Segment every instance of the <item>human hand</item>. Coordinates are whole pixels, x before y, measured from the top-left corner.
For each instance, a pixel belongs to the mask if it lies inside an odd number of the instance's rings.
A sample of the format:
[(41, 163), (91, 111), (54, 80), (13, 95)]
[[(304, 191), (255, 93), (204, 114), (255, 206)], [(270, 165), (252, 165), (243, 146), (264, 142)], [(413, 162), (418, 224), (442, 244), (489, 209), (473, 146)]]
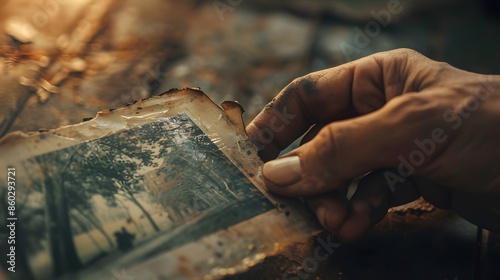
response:
[[(307, 131), (301, 146), (277, 160), (267, 162), (263, 167), (264, 182), (270, 190), (282, 196), (302, 196), (314, 212), (322, 226), (338, 235), (340, 239), (346, 241), (358, 238), (384, 217), (390, 207), (407, 203), (421, 197), (440, 208), (451, 209), (473, 223), (494, 231), (500, 231), (500, 76), (489, 76), (463, 71), (445, 63), (433, 61), (412, 50), (400, 49), (375, 54), (353, 62), (307, 75), (290, 83), (246, 128), (249, 136), (259, 148), (263, 159), (267, 161), (276, 158), (281, 151)], [(346, 197), (346, 182), (369, 172), (360, 182), (357, 191), (350, 201)]]

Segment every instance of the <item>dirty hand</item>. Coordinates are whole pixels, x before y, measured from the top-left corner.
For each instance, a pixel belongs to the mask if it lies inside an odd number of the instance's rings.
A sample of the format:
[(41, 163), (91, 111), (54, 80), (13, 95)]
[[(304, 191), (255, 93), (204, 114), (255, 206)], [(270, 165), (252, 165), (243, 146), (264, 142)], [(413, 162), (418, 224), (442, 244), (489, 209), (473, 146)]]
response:
[[(346, 241), (358, 238), (384, 217), (390, 207), (410, 202), (421, 196), (439, 208), (451, 209), (473, 223), (491, 230), (500, 231), (500, 76), (482, 75), (461, 70), (444, 63), (433, 61), (412, 50), (402, 49), (377, 54), (340, 66), (307, 75), (292, 82), (248, 125), (247, 130), (250, 137), (259, 148), (263, 159), (267, 161), (276, 158), (279, 152), (307, 131), (302, 146), (276, 160), (267, 162), (263, 168), (264, 181), (270, 190), (282, 196), (302, 196), (314, 212), (322, 226), (338, 235), (340, 239)], [(351, 200), (346, 199), (346, 182), (369, 172), (359, 183), (358, 188)]]

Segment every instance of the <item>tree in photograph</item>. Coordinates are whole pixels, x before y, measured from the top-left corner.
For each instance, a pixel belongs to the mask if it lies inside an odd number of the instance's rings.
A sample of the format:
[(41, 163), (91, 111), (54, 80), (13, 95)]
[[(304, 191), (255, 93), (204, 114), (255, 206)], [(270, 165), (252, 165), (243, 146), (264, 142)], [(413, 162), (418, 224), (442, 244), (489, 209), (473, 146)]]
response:
[(217, 188), (217, 190), (230, 195), (232, 200), (233, 199), (239, 200), (239, 197), (226, 181), (223, 170), (227, 170), (228, 166), (219, 166), (223, 163), (228, 162), (226, 157), (224, 155), (202, 131), (193, 123), (189, 121), (190, 122), (185, 122), (181, 129), (172, 137), (173, 145), (175, 149), (174, 153), (181, 157), (187, 165), (195, 168), (200, 176), (203, 176), (203, 181), (211, 181)]
[[(46, 204), (44, 211), (48, 209), (47, 215), (44, 214), (49, 225), (53, 219), (51, 215), (55, 215), (50, 210), (52, 201), (51, 196), (59, 189), (64, 191), (64, 202), (71, 221), (80, 225), (84, 222), (85, 226), (79, 226), (92, 239), (90, 230), (95, 229), (104, 237), (108, 244), (108, 248), (112, 248), (115, 246), (113, 240), (103, 228), (101, 223), (95, 215), (91, 201), (93, 194), (85, 187), (85, 183), (75, 167), (80, 162), (86, 160), (83, 145), (73, 147), (54, 153), (44, 155), (33, 161), (28, 161), (24, 163), (26, 169), (32, 171), (27, 174), (30, 182), (25, 185), (30, 186), (29, 191), (34, 192), (44, 192)], [(53, 261), (56, 261), (60, 257), (56, 250), (57, 238), (52, 232), (47, 230), (47, 236), (48, 240), (53, 240), (50, 247)], [(72, 230), (72, 234), (79, 234), (73, 230)], [(77, 221), (77, 214), (78, 212), (79, 217)]]
[[(72, 216), (71, 214), (72, 220), (76, 223), (86, 232), (90, 232), (90, 230), (87, 224), (84, 220), (81, 219), (78, 215), (74, 214)], [(88, 234), (88, 237), (94, 245), (101, 255), (103, 255), (107, 253), (105, 251), (99, 243), (92, 235), (93, 234)]]
[[(40, 215), (35, 210), (24, 208), (26, 211), (17, 211), (16, 214), (19, 221), (23, 221), (22, 223), (16, 222), (16, 240), (15, 263), (16, 261), (15, 270), (15, 275), (21, 277), (18, 279), (24, 279), (28, 280), (35, 279), (29, 264), (28, 257), (29, 253), (38, 249), (40, 238), (29, 236), (31, 229), (35, 229), (39, 230), (39, 224), (33, 221)], [(0, 251), (5, 252), (0, 259), (2, 262), (0, 266), (6, 271), (8, 266), (7, 260), (8, 260), (7, 254), (10, 253), (10, 245), (7, 240), (0, 242)], [(7, 187), (0, 182), (0, 209), (7, 209), (8, 207), (7, 199), (8, 193)], [(0, 211), (0, 225), (3, 230), (7, 228), (6, 220), (7, 222), (7, 211)], [(27, 216), (23, 213), (30, 213), (34, 216)], [(29, 247), (34, 244), (35, 248)]]
[(54, 276), (58, 276), (78, 270), (82, 265), (77, 254), (73, 239), (72, 231), (69, 216), (69, 208), (67, 204), (67, 200), (66, 191), (64, 187), (65, 176), (69, 173), (68, 168), (76, 153), (76, 149), (70, 149), (63, 152), (58, 152), (40, 156), (34, 159), (44, 177), (42, 181), (42, 189), (45, 199), (45, 214), (47, 238), (52, 258)]
[(87, 186), (91, 188), (90, 192), (101, 195), (107, 200), (110, 205), (118, 206), (115, 195), (119, 195), (124, 197), (135, 204), (142, 212), (151, 225), (154, 231), (159, 231), (160, 229), (151, 216), (141, 203), (135, 196), (145, 191), (142, 181), (142, 176), (138, 175), (138, 170), (145, 167), (153, 165), (154, 153), (147, 145), (144, 145), (139, 137), (128, 131), (123, 133), (102, 138), (97, 141), (91, 142), (87, 144), (88, 151), (85, 156), (86, 160), (81, 162), (79, 168), (81, 177), (89, 179)]

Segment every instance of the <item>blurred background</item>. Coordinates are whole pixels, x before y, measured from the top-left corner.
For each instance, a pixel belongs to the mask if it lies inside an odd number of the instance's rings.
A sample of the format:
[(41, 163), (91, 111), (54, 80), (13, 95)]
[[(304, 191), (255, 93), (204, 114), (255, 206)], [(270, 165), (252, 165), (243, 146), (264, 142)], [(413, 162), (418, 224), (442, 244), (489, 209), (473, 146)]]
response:
[[(187, 0), (183, 1), (163, 0), (1, 0), (0, 5), (0, 137), (13, 130), (34, 131), (77, 123), (103, 109), (120, 107), (132, 101), (154, 95), (175, 87), (199, 87), (217, 103), (227, 100), (238, 100), (246, 110), (245, 118), (248, 123), (284, 86), (295, 78), (313, 71), (331, 67), (377, 52), (403, 47), (414, 49), (436, 60), (442, 60), (462, 69), (488, 74), (500, 74), (500, 60), (497, 53), (500, 48), (500, 3), (494, 0), (359, 0), (355, 1), (299, 0), (282, 1), (246, 0)], [(500, 279), (498, 268), (500, 242), (498, 236), (478, 229), (460, 218), (420, 201), (391, 211), (386, 219), (365, 240), (340, 247), (330, 259), (311, 272), (302, 263), (304, 252), (314, 247), (314, 243), (304, 243), (295, 249), (301, 253), (273, 257), (237, 279), (360, 279)], [(285, 270), (296, 274), (283, 278)]]

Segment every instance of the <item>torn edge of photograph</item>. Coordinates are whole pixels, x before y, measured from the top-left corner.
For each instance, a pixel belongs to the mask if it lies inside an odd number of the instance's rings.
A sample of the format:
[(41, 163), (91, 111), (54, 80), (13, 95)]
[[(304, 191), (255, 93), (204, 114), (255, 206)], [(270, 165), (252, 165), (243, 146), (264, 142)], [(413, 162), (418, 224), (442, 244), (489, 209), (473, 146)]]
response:
[(321, 230), (312, 215), (300, 202), (276, 197), (268, 193), (263, 186), (260, 170), (262, 163), (257, 154), (258, 150), (247, 137), (241, 115), (244, 109), (236, 102), (225, 102), (222, 109), (214, 103), (200, 89), (188, 88), (180, 90), (174, 89), (160, 95), (132, 103), (122, 108), (99, 111), (96, 117), (82, 123), (34, 133), (12, 132), (0, 140), (1, 168), (0, 181), (0, 225), (12, 242), (0, 242), (1, 266), (10, 279), (125, 279), (129, 276), (144, 279), (217, 279), (244, 271), (270, 256), (278, 254), (293, 244), (307, 239)]

